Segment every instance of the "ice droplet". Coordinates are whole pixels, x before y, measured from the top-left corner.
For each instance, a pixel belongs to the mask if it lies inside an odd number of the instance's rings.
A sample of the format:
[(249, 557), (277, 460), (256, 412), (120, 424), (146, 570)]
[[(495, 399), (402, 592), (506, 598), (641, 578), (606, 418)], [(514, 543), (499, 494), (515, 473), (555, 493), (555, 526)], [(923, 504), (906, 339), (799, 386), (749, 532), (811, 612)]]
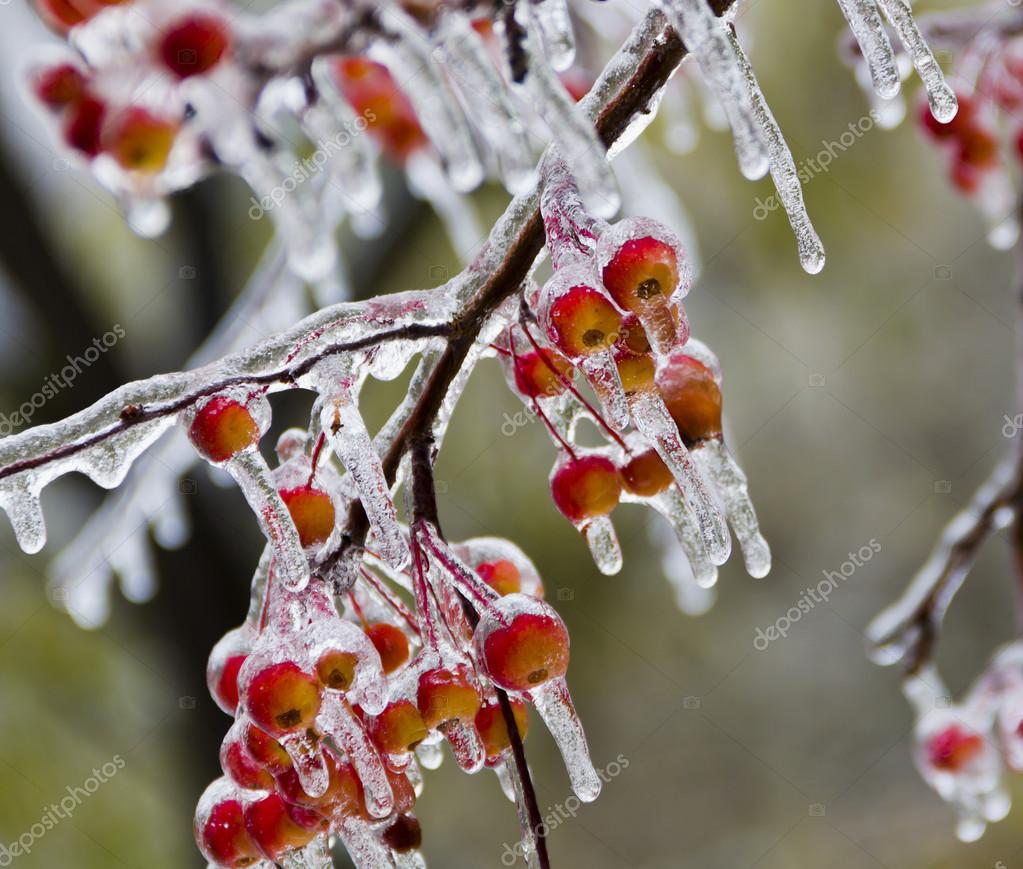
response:
[(582, 802), (593, 802), (601, 791), (601, 780), (593, 766), (583, 729), (563, 678), (553, 680), (542, 688), (528, 695), (557, 744), (566, 766), (573, 790)]

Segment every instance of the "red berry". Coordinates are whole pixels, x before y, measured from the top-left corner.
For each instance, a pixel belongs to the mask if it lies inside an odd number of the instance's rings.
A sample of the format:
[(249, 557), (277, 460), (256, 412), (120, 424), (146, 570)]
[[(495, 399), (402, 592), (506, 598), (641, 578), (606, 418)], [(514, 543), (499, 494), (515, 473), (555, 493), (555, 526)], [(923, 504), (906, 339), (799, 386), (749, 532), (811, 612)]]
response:
[(260, 434), (259, 427), (248, 409), (241, 403), (225, 396), (215, 396), (199, 409), (189, 430), (189, 435), (194, 445), (201, 455), (214, 462), (222, 462), (259, 442)]
[(508, 624), (490, 629), (483, 642), (482, 655), (488, 674), (498, 686), (512, 691), (529, 691), (565, 674), (569, 660), (569, 639), (567, 629), (552, 609), (549, 614), (536, 612), (524, 612), (514, 616)]
[(596, 289), (581, 284), (571, 288), (554, 301), (549, 311), (549, 331), (551, 340), (567, 355), (574, 358), (583, 357), (611, 347), (617, 340), (622, 327), (622, 316), (607, 297)]
[(373, 741), (384, 754), (401, 754), (411, 750), (428, 736), (428, 730), (416, 705), (406, 699), (389, 704), (373, 721), (370, 730)]
[(478, 575), (489, 585), (502, 596), (512, 593), (517, 593), (521, 591), (521, 574), (517, 566), (506, 558), (494, 561), (480, 563), (475, 568)]
[(237, 799), (227, 799), (218, 803), (213, 807), (201, 829), (196, 829), (196, 841), (204, 856), (213, 863), (230, 869), (249, 866), (260, 860), (260, 853), (246, 829), (241, 801)]
[(326, 492), (309, 485), (304, 485), (280, 491), (280, 494), (294, 521), (303, 547), (321, 546), (328, 538), (333, 530), (335, 521), (335, 512), (332, 500)]
[(344, 97), (367, 122), (369, 131), (379, 142), (392, 159), (402, 163), (414, 152), (426, 146), (429, 142), (419, 123), (411, 104), (405, 95), (397, 86), (386, 67), (373, 61), (359, 57), (349, 57), (336, 62), (335, 72), (339, 88)]
[(97, 5), (81, 0), (34, 0), (36, 12), (50, 28), (62, 34), (94, 15), (98, 10)]
[(394, 672), (408, 661), (410, 652), (408, 639), (401, 629), (391, 624), (385, 623), (377, 623), (366, 628), (365, 632), (379, 653), (384, 673), (388, 675)]
[(267, 768), (272, 775), (277, 776), (292, 767), (293, 763), (286, 750), (275, 738), (256, 726), (250, 724), (244, 729), (243, 739), (244, 745), (252, 757)]
[(931, 765), (938, 769), (950, 772), (958, 772), (983, 748), (983, 741), (980, 736), (953, 723), (930, 738), (926, 746), (927, 756)]
[(287, 804), (278, 793), (273, 793), (246, 805), (244, 811), (245, 828), (260, 850), (271, 859), (277, 859), (292, 850), (304, 847), (317, 835), (326, 824), (326, 820), (318, 813), (311, 809)]
[(604, 267), (602, 277), (604, 285), (618, 305), (625, 310), (638, 314), (643, 313), (654, 307), (664, 307), (679, 284), (679, 266), (676, 251), (671, 245), (661, 240), (649, 236), (627, 240)]
[(315, 809), (326, 815), (333, 816), (341, 815), (368, 818), (364, 800), (362, 784), (354, 768), (351, 764), (341, 760), (332, 750), (325, 748), (324, 753), (329, 776), (329, 783), (326, 792), (318, 797), (310, 797), (302, 788), (297, 772), (294, 768), (290, 768), (280, 775), (277, 780), (278, 790), (287, 803)]
[(248, 655), (234, 655), (227, 659), (215, 683), (215, 689), (213, 697), (222, 710), (229, 714), (235, 714), (239, 701), (238, 674)]
[(977, 169), (987, 169), (998, 165), (998, 141), (992, 133), (982, 127), (973, 127), (960, 135), (957, 152), (958, 159), (964, 164)]
[[(496, 702), (489, 702), (480, 708), (475, 719), (475, 724), (484, 745), (487, 760), (494, 761), (511, 746), (511, 739), (500, 704)], [(525, 703), (515, 698), (509, 698), (515, 722), (521, 739), (525, 739), (528, 728), (528, 713)]]
[(950, 181), (962, 194), (971, 195), (978, 191), (983, 175), (975, 168), (957, 159), (952, 165), (950, 172)]
[(39, 70), (33, 75), (31, 84), (32, 90), (38, 100), (51, 109), (61, 109), (74, 104), (84, 98), (87, 88), (87, 78), (78, 67), (70, 63), (64, 63)]
[(675, 482), (671, 472), (655, 450), (649, 450), (635, 456), (620, 469), (623, 488), (628, 492), (639, 497), (652, 497), (670, 487)]
[(720, 436), (722, 428), (721, 419), (722, 396), (712, 371), (694, 358), (677, 353), (658, 371), (656, 380), (659, 391), (685, 442), (691, 444), (710, 438)]
[(163, 32), (158, 45), (157, 52), (164, 66), (180, 79), (206, 73), (220, 62), (230, 45), (230, 34), (227, 23), (218, 16), (197, 12), (176, 21)]
[(588, 455), (562, 463), (555, 472), (551, 481), (552, 495), (556, 506), (565, 517), (575, 523), (610, 513), (617, 505), (620, 497), (621, 485), (617, 470), (611, 460), (601, 455)]
[(271, 790), (274, 786), (274, 779), (270, 772), (252, 756), (242, 741), (233, 738), (230, 733), (222, 746), (220, 756), (221, 766), (225, 774), (241, 787), (250, 790)]
[(942, 123), (934, 118), (927, 102), (921, 103), (918, 117), (921, 126), (929, 135), (938, 140), (944, 140), (954, 138), (961, 135), (973, 126), (976, 115), (976, 103), (973, 98), (965, 94), (957, 94), (958, 110), (954, 118), (949, 123)]
[(423, 674), (419, 680), (417, 696), (417, 705), (427, 729), (435, 729), (448, 722), (472, 722), (479, 708), (481, 701), (478, 691), (470, 682), (466, 674), (458, 670), (434, 669)]
[(245, 707), (255, 724), (272, 735), (280, 735), (306, 729), (312, 725), (319, 710), (321, 699), (321, 689), (316, 677), (305, 672), (294, 661), (285, 661), (264, 667), (247, 680), (245, 691)]
[(86, 96), (73, 107), (65, 122), (64, 137), (69, 146), (90, 157), (94, 157), (101, 152), (101, 130), (106, 111), (106, 104), (94, 97)]
[(513, 361), (513, 366), (516, 386), (525, 396), (532, 398), (557, 396), (566, 389), (561, 379), (568, 377), (572, 369), (571, 363), (561, 355), (546, 349), (543, 354), (536, 351), (518, 355)]
[(107, 124), (102, 137), (102, 146), (118, 163), (124, 170), (150, 173), (157, 173), (165, 167), (180, 126), (176, 121), (161, 117), (142, 107), (132, 106), (119, 111)]

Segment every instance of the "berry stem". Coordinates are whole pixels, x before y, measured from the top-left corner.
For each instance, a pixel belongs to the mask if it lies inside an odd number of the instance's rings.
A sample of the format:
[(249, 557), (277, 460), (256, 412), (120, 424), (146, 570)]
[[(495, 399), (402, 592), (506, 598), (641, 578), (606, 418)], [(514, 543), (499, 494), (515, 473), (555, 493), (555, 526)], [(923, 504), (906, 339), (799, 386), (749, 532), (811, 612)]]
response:
[[(536, 396), (531, 396), (530, 400), (534, 411), (545, 425), (552, 436), (570, 456), (574, 461), (577, 457), (569, 442), (557, 431), (542, 408)], [(514, 368), (518, 374), (522, 372), (521, 362), (516, 349), (511, 325), (508, 330), (508, 338)], [(550, 364), (551, 360), (544, 354), (541, 359), (562, 381), (565, 377)]]

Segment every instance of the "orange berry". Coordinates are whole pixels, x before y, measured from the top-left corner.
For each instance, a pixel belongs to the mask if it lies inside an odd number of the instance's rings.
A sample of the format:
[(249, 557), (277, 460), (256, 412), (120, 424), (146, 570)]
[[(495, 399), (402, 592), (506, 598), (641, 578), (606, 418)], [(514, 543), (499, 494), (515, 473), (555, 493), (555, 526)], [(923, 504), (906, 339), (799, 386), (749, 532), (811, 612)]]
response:
[(608, 514), (617, 506), (620, 496), (621, 484), (617, 470), (608, 458), (598, 455), (586, 455), (573, 460), (563, 462), (554, 473), (551, 483), (553, 500), (562, 514), (572, 522), (579, 523), (594, 517)]
[(326, 687), (339, 691), (346, 691), (353, 682), (358, 659), (355, 654), (338, 650), (330, 650), (321, 655), (316, 665), (317, 676)]
[(620, 473), (624, 489), (631, 494), (641, 497), (651, 497), (665, 490), (674, 483), (674, 479), (669, 469), (655, 450), (650, 450), (635, 456), (620, 469)]
[(215, 396), (198, 410), (189, 430), (189, 435), (195, 448), (206, 458), (215, 462), (222, 462), (259, 442), (260, 434), (259, 427), (248, 409), (241, 403), (225, 396)]
[(370, 730), (373, 741), (384, 754), (400, 754), (411, 750), (428, 736), (428, 730), (416, 705), (406, 699), (389, 704), (372, 722)]
[(264, 667), (248, 680), (245, 690), (245, 707), (255, 724), (272, 735), (280, 735), (306, 729), (312, 725), (320, 708), (321, 690), (317, 678), (303, 671), (294, 661), (286, 661)]
[(521, 575), (517, 566), (509, 560), (503, 559), (494, 561), (480, 563), (475, 568), (478, 575), (489, 585), (502, 596), (512, 593), (521, 592)]
[(656, 367), (653, 357), (648, 354), (635, 354), (627, 352), (618, 352), (615, 361), (624, 391), (628, 394), (649, 391), (655, 389), (655, 379)]
[(332, 500), (326, 492), (308, 485), (300, 486), (280, 491), (281, 496), (290, 513), (298, 531), (302, 547), (320, 546), (327, 540), (333, 530), (335, 521), (335, 512)]
[(482, 655), (488, 673), (497, 685), (510, 691), (529, 691), (565, 674), (569, 660), (569, 639), (567, 630), (558, 616), (551, 609), (550, 614), (535, 612), (523, 612), (513, 617), (509, 624), (490, 629), (483, 642)]
[(388, 675), (394, 672), (408, 661), (410, 653), (408, 638), (402, 630), (394, 625), (387, 623), (377, 623), (366, 628), (365, 632), (379, 653), (384, 673)]
[(568, 290), (552, 303), (549, 313), (549, 334), (551, 339), (562, 352), (573, 358), (583, 357), (611, 347), (618, 338), (622, 325), (622, 316), (606, 296), (592, 287), (577, 285)]
[(179, 129), (179, 122), (161, 117), (142, 107), (132, 106), (118, 112), (109, 122), (103, 133), (103, 148), (110, 153), (124, 170), (147, 173), (158, 173), (165, 166)]
[(418, 682), (417, 704), (425, 725), (431, 730), (449, 722), (472, 722), (481, 703), (478, 691), (469, 681), (465, 673), (458, 670), (434, 669), (423, 674)]
[(722, 396), (712, 371), (694, 358), (683, 355), (676, 355), (657, 373), (657, 385), (663, 399), (685, 442), (691, 444), (710, 438), (720, 436), (722, 428), (721, 419)]
[[(511, 747), (511, 739), (500, 704), (496, 702), (488, 702), (481, 707), (475, 718), (475, 725), (484, 744), (487, 760), (494, 761), (505, 751)], [(515, 698), (509, 698), (515, 722), (521, 739), (525, 739), (528, 728), (528, 713), (525, 703)]]

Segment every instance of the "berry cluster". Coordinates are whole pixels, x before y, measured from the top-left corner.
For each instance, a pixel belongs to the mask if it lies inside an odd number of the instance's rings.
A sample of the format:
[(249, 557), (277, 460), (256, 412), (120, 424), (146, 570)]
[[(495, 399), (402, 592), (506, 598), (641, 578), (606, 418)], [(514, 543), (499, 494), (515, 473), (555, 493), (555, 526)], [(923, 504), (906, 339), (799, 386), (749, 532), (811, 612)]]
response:
[(1023, 39), (979, 41), (975, 51), (957, 57), (956, 92), (959, 111), (949, 123), (941, 123), (934, 118), (926, 105), (922, 105), (918, 115), (920, 129), (946, 154), (950, 183), (977, 206), (989, 224), (991, 243), (998, 247), (1007, 247), (1014, 243), (1019, 231), (1016, 209), (1016, 186), (1013, 182), (1011, 168), (1023, 162), (1023, 127), (1018, 116), (1023, 105)]
[[(401, 535), (407, 555), (386, 559), (373, 548), (360, 555), (352, 581), (341, 584), (309, 575), (351, 495), (326, 458), (331, 444), (324, 432), (313, 439), (294, 429), (284, 433), (276, 446), (280, 465), (272, 472), (257, 450), (266, 414), (262, 394), (224, 394), (207, 398), (187, 419), (190, 439), (200, 455), (234, 475), (263, 522), (269, 545), (253, 580), (253, 598), (245, 624), (227, 633), (211, 652), (207, 675), (211, 696), (236, 721), (225, 737), (220, 757), (223, 774), (200, 799), (195, 826), (198, 845), (212, 865), (228, 867), (260, 865), (301, 858), (324, 866), (327, 834), (339, 836), (358, 867), (419, 866), (420, 825), (412, 813), (421, 784), (421, 767), (435, 768), (445, 741), (459, 766), (472, 774), (485, 766), (495, 770), (512, 799), (521, 794), (515, 766), (508, 763), (516, 741), (521, 745), (528, 726), (527, 703), (535, 707), (561, 746), (575, 790), (582, 799), (595, 799), (600, 787), (565, 683), (570, 641), (563, 621), (543, 599), (543, 584), (530, 560), (509, 542), (482, 537), (449, 547), (429, 522), (419, 518)], [(289, 572), (288, 546), (302, 553), (305, 571)], [(326, 408), (325, 419), (342, 410)]]
[[(197, 10), (172, 13), (165, 11), (143, 36), (145, 63), (140, 65), (137, 54), (96, 67), (82, 64), (77, 58), (42, 64), (31, 71), (31, 90), (37, 99), (58, 121), (66, 146), (88, 160), (105, 155), (128, 176), (116, 175), (124, 189), (153, 191), (152, 178), (167, 169), (187, 117), (187, 104), (176, 83), (213, 72), (230, 52), (232, 33), (227, 19), (219, 14)], [(108, 4), (68, 0), (37, 0), (37, 6), (43, 18), (62, 31), (92, 19)], [(180, 147), (185, 154), (190, 150), (188, 142)], [(193, 156), (196, 142), (190, 142)]]
[(960, 704), (948, 704), (947, 691), (933, 665), (907, 678), (905, 690), (917, 713), (914, 741), (914, 761), (923, 778), (940, 796), (954, 807), (959, 817), (957, 834), (963, 841), (973, 841), (982, 835), (988, 823), (1002, 820), (1010, 810), (1011, 800), (1006, 781), (1006, 772), (1023, 773), (1023, 644), (1016, 642), (1001, 648)]
[[(620, 569), (621, 557), (609, 514), (624, 500), (648, 504), (668, 518), (676, 530), (697, 581), (707, 587), (716, 580), (717, 567), (729, 557), (730, 542), (722, 513), (731, 520), (751, 575), (763, 576), (769, 568), (769, 551), (759, 532), (742, 473), (722, 443), (720, 372), (711, 351), (690, 337), (682, 301), (692, 283), (684, 251), (675, 234), (654, 220), (627, 217), (610, 227), (587, 212), (565, 164), (555, 155), (545, 160), (542, 210), (554, 274), (541, 288), (533, 288), (519, 319), (493, 347), (502, 358), (510, 385), (544, 423), (561, 453), (550, 478), (553, 499), (560, 512), (584, 534), (600, 568), (610, 574)], [(605, 449), (582, 448), (574, 443), (576, 428), (584, 418), (596, 424), (608, 440)], [(594, 390), (599, 407), (588, 401), (576, 386), (576, 373)]]

